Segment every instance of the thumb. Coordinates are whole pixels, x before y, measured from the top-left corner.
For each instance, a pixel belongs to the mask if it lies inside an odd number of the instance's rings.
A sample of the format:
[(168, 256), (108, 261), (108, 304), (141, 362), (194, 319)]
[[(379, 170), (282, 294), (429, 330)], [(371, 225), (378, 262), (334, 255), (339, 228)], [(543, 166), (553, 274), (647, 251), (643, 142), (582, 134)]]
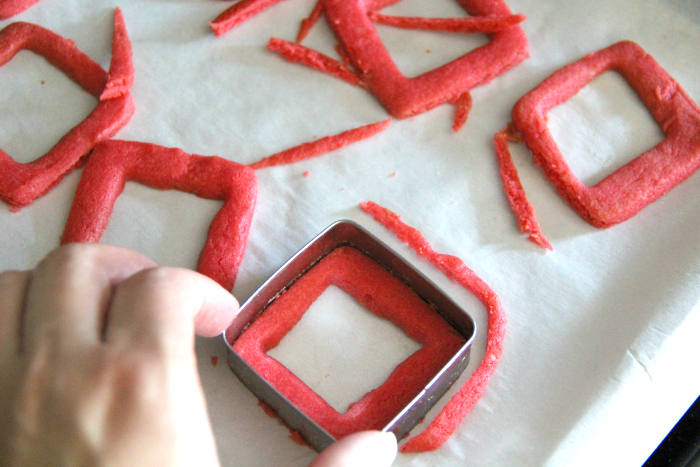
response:
[(393, 433), (374, 431), (364, 431), (347, 436), (324, 450), (308, 467), (390, 467), (397, 455), (397, 441)]

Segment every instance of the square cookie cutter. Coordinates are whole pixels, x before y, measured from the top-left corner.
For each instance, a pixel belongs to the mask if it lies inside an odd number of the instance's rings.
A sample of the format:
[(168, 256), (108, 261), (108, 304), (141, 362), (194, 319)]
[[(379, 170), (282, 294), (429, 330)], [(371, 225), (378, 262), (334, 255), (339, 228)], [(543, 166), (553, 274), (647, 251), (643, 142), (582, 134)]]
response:
[(222, 336), (228, 351), (228, 362), (231, 369), (238, 378), (258, 399), (271, 408), (288, 427), (295, 431), (319, 453), (334, 442), (335, 438), (291, 402), (267, 381), (234, 350), (232, 345), (253, 321), (282, 293), (307, 271), (336, 248), (347, 246), (357, 248), (398, 278), (414, 291), (438, 313), (465, 339), (465, 343), (422, 390), (381, 431), (394, 433), (399, 440), (412, 430), (457, 379), (468, 365), (471, 347), (476, 333), (476, 325), (470, 315), (456, 304), (432, 282), (387, 246), (359, 225), (351, 221), (338, 221), (327, 228), (292, 257), (276, 272), (242, 305), (236, 318)]

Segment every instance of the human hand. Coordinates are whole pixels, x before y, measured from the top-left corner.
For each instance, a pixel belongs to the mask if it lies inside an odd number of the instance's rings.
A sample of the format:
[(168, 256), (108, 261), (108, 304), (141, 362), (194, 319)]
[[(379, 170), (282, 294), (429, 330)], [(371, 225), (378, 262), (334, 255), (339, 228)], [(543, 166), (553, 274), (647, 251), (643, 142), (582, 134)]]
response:
[(51, 253), (32, 272), (7, 272), (0, 275), (0, 394), (0, 465), (15, 466), (73, 465), (148, 466), (217, 466), (218, 462), (215, 444), (198, 375), (194, 350), (194, 335), (215, 336), (228, 326), (239, 307), (234, 297), (208, 278), (184, 269), (159, 267), (149, 259), (133, 251), (103, 245), (77, 244), (63, 247)]
[[(229, 325), (239, 307), (234, 297), (210, 279), (185, 269), (160, 267), (142, 255), (126, 249), (102, 245), (84, 244), (65, 246), (51, 253), (32, 272), (7, 272), (0, 274), (0, 395), (0, 466), (86, 465), (136, 466), (219, 466), (219, 462), (196, 365), (193, 335), (216, 336)], [(389, 466), (397, 453), (394, 435), (366, 432), (349, 436), (322, 453), (309, 467)]]

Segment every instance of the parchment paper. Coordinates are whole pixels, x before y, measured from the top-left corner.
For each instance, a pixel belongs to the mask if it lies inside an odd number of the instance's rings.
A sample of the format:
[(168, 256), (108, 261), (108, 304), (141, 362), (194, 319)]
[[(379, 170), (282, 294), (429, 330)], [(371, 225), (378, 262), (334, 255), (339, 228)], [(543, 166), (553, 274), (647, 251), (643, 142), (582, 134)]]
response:
[[(566, 1), (508, 0), (510, 8), (529, 17), (522, 25), (529, 38), (531, 58), (473, 93), (474, 105), (465, 128), (452, 133), (453, 108), (445, 105), (409, 120), (395, 122), (382, 134), (315, 159), (258, 172), (259, 196), (246, 254), (233, 292), (242, 302), (283, 262), (332, 221), (347, 218), (359, 222), (412, 262), (473, 315), (480, 330), (463, 382), (480, 361), (485, 345), (486, 316), (479, 302), (409, 250), (357, 208), (360, 201), (372, 200), (399, 213), (407, 223), (420, 229), (438, 251), (460, 257), (500, 295), (509, 318), (503, 359), (485, 394), (448, 443), (433, 453), (399, 455), (396, 466), (639, 466), (700, 392), (698, 366), (700, 321), (700, 178), (697, 174), (627, 222), (603, 231), (587, 225), (560, 199), (521, 146), (510, 146), (524, 185), (555, 251), (546, 252), (522, 237), (503, 193), (491, 137), (509, 122), (510, 111), (516, 100), (561, 66), (624, 38), (635, 41), (658, 60), (697, 102), (700, 98), (700, 8), (696, 2), (677, 0)], [(78, 47), (106, 68), (110, 59), (113, 7), (122, 7), (133, 46), (136, 77), (133, 93), (137, 108), (134, 118), (115, 138), (148, 142), (247, 163), (310, 140), (388, 118), (374, 97), (337, 79), (285, 61), (264, 48), (270, 36), (293, 40), (299, 23), (313, 8), (313, 0), (290, 0), (274, 6), (218, 39), (206, 24), (232, 3), (212, 0), (43, 0), (13, 19), (37, 23), (75, 41)], [(550, 115), (550, 126), (575, 172), (590, 184), (662, 140), (661, 132), (623, 79), (608, 73)], [(0, 146), (23, 163), (39, 157), (94, 107), (96, 101), (41, 59), (23, 51), (0, 71)], [(196, 341), (201, 374), (223, 466), (305, 466), (315, 453), (289, 439), (287, 430), (265, 414), (227, 368), (223, 344), (217, 339)], [(159, 192), (129, 182), (102, 241), (135, 248), (162, 263), (194, 268), (210, 220), (222, 204), (175, 192)], [(390, 367), (370, 363), (404, 357), (414, 345), (396, 330), (375, 328), (360, 309), (347, 326), (373, 331), (384, 347), (354, 345), (337, 336), (314, 340), (293, 338), (278, 358), (297, 362), (303, 377), (325, 381), (342, 406), (368, 381), (379, 381)], [(81, 170), (77, 169), (51, 192), (17, 214), (0, 205), (0, 268), (29, 268), (58, 244)], [(417, 75), (485, 42), (484, 37), (412, 32), (377, 27), (402, 71)], [(465, 15), (452, 1), (407, 0), (384, 11), (391, 14), (442, 16)], [(328, 304), (315, 311), (298, 332), (327, 332), (353, 303), (331, 295)], [(320, 23), (304, 43), (333, 55), (332, 33)], [(351, 350), (358, 353), (356, 359), (335, 358)], [(332, 356), (314, 364), (313, 356)]]

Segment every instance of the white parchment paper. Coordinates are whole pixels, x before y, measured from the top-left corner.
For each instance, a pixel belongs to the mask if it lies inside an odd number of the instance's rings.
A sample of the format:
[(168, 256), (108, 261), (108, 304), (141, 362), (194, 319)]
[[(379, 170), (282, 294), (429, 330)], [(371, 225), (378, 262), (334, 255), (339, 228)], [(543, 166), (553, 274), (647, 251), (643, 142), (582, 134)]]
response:
[[(639, 466), (700, 392), (698, 366), (700, 321), (700, 178), (697, 174), (627, 222), (603, 231), (587, 225), (560, 199), (521, 146), (510, 146), (523, 183), (555, 251), (547, 252), (527, 241), (520, 233), (502, 190), (491, 137), (508, 123), (512, 104), (555, 69), (624, 38), (637, 42), (670, 72), (696, 102), (700, 100), (700, 6), (680, 0), (507, 0), (511, 9), (529, 17), (522, 25), (530, 41), (530, 58), (489, 84), (473, 90), (474, 106), (467, 125), (457, 133), (451, 131), (453, 108), (445, 105), (409, 120), (393, 122), (382, 134), (313, 160), (258, 171), (259, 196), (246, 253), (233, 293), (243, 302), (283, 262), (331, 222), (345, 217), (361, 223), (417, 266), (474, 316), (481, 331), (486, 329), (485, 311), (473, 296), (448, 280), (358, 209), (358, 202), (372, 200), (399, 213), (407, 223), (420, 229), (438, 251), (459, 256), (499, 294), (509, 317), (503, 359), (482, 399), (443, 448), (431, 453), (398, 455), (399, 466)], [(375, 99), (361, 89), (279, 58), (264, 47), (271, 36), (294, 40), (299, 22), (312, 10), (313, 0), (289, 0), (273, 7), (217, 39), (206, 24), (232, 3), (212, 0), (43, 0), (13, 19), (37, 23), (75, 41), (76, 45), (104, 67), (109, 65), (113, 9), (121, 6), (133, 46), (136, 77), (133, 93), (137, 109), (132, 121), (115, 136), (250, 163), (289, 147), (389, 117)], [(663, 135), (625, 81), (613, 74), (606, 74), (550, 115), (551, 129), (575, 172), (590, 184), (660, 141)], [(96, 101), (41, 59), (23, 51), (0, 71), (0, 146), (20, 162), (36, 159), (90, 112)], [(289, 440), (288, 431), (261, 411), (256, 400), (226, 368), (224, 346), (218, 339), (196, 341), (201, 373), (223, 466), (305, 466), (315, 453)], [(165, 264), (194, 268), (210, 221), (222, 204), (175, 192), (161, 192), (129, 182), (102, 241), (132, 247)], [(16, 214), (0, 204), (0, 268), (29, 268), (58, 244), (81, 170), (76, 170), (48, 194)], [(408, 75), (417, 75), (485, 42), (484, 38), (377, 28), (399, 66)], [(370, 362), (403, 355), (413, 345), (394, 329), (375, 329), (360, 311), (348, 326), (375, 331), (383, 349), (356, 345), (357, 359), (331, 359), (331, 368), (318, 374), (342, 404), (359, 386), (338, 382), (351, 371), (356, 381), (375, 381), (386, 368)], [(328, 335), (327, 339), (291, 339), (280, 357), (303, 367), (304, 355), (343, 355), (349, 341)], [(385, 10), (396, 15), (456, 16), (465, 14), (451, 1), (406, 0)], [(327, 332), (348, 304), (335, 306), (332, 294), (326, 312), (317, 309), (298, 332)], [(305, 43), (333, 55), (333, 38), (326, 24), (318, 24)], [(485, 332), (475, 342), (465, 380), (484, 354)], [(318, 369), (309, 361), (309, 374)]]

